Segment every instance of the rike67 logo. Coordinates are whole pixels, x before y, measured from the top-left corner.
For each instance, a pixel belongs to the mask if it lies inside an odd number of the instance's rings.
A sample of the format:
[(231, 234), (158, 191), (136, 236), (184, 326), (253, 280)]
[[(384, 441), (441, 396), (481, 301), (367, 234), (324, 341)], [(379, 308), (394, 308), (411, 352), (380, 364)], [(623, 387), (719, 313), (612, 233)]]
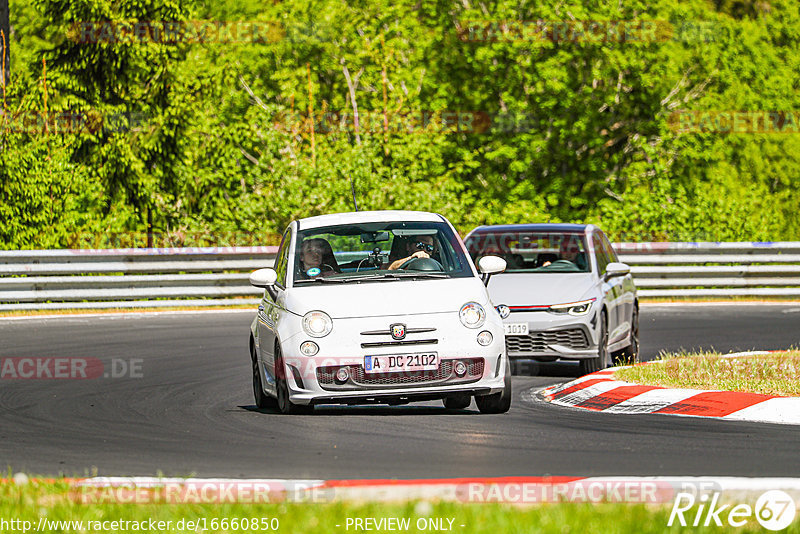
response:
[(753, 508), (748, 504), (720, 504), (721, 493), (717, 492), (701, 494), (699, 497), (691, 493), (682, 492), (677, 494), (668, 521), (668, 526), (672, 526), (676, 522), (682, 526), (722, 526), (726, 523), (733, 527), (742, 527), (754, 518), (763, 528), (774, 531), (785, 529), (793, 522), (796, 512), (795, 500), (783, 490), (771, 490), (760, 495)]

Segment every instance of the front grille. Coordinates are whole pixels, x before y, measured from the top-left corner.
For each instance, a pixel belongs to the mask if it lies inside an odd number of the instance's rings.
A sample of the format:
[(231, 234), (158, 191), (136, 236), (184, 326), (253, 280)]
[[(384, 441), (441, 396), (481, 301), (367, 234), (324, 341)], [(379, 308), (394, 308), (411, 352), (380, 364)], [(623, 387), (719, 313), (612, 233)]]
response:
[(506, 336), (505, 340), (506, 344), (506, 348), (509, 353), (547, 352), (550, 345), (561, 345), (576, 350), (588, 349), (589, 345), (585, 330), (578, 328), (554, 331), (533, 332), (525, 336)]
[(335, 382), (335, 374), (341, 366), (319, 367), (316, 372), (319, 385), (325, 389), (354, 389), (353, 386), (361, 387), (368, 386), (424, 386), (439, 382), (460, 383), (475, 381), (482, 377), (484, 370), (484, 358), (479, 358), (463, 360), (467, 365), (467, 372), (464, 377), (457, 377), (453, 371), (454, 360), (443, 360), (438, 370), (422, 371), (408, 371), (393, 373), (365, 373), (362, 365), (347, 365), (350, 375), (350, 380), (342, 385)]

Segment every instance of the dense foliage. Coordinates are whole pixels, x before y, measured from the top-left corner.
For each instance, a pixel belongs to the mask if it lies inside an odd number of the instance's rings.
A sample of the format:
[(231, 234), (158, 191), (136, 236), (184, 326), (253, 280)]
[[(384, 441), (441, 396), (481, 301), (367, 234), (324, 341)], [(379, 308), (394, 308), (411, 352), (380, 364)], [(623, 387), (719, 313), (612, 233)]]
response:
[[(271, 244), (291, 218), (353, 209), (352, 187), (361, 209), (419, 209), (441, 212), (464, 233), (478, 224), (555, 221), (596, 222), (620, 240), (800, 240), (800, 133), (790, 122), (800, 108), (800, 6), (795, 0), (562, 2), (530, 2), (459, 0), (288, 0), (271, 4), (254, 0), (11, 0), (12, 82), (4, 96), (0, 149), (0, 248), (145, 245), (144, 234), (156, 234), (156, 244)], [(729, 132), (725, 112), (737, 114), (745, 126)]]

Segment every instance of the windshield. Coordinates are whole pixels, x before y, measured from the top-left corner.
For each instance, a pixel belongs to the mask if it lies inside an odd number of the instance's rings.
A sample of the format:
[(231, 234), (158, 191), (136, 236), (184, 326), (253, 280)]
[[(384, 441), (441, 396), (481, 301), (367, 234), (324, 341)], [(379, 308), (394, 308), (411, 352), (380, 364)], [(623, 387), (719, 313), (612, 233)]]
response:
[(293, 263), (294, 283), (298, 285), (321, 283), (340, 283), (358, 281), (402, 280), (425, 278), (445, 278), (474, 276), (457, 236), (446, 223), (439, 222), (381, 222), (331, 226), (298, 231)]
[(507, 263), (505, 273), (526, 272), (548, 273), (589, 272), (590, 266), (583, 234), (563, 232), (549, 232), (513, 231), (493, 232), (478, 232), (469, 236), (465, 243), (473, 261), (477, 262), (482, 256), (495, 255), (503, 257)]

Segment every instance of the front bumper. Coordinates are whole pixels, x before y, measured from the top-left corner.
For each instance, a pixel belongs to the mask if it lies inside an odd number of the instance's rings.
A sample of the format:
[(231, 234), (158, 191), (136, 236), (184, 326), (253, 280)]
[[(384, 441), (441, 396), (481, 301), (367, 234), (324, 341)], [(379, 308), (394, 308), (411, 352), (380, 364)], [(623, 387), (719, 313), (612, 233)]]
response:
[[(402, 404), (440, 399), (445, 396), (440, 392), (428, 393), (416, 391), (412, 392), (400, 393), (394, 392), (390, 394), (386, 393), (379, 393), (367, 396), (362, 395), (346, 396), (337, 395), (333, 396), (321, 396), (313, 398), (308, 404), (310, 405), (333, 404), (348, 404), (352, 405), (361, 404)], [(496, 390), (488, 387), (480, 388), (456, 389), (447, 391), (447, 395), (460, 394), (466, 394), (472, 396), (479, 396), (498, 392)]]
[(513, 335), (505, 336), (505, 344), (509, 359), (580, 359), (593, 358), (598, 355), (599, 331), (597, 312), (594, 310), (585, 316), (556, 315), (545, 312), (534, 312), (512, 313), (504, 322), (509, 324), (516, 323), (528, 323), (528, 336)]
[[(402, 399), (427, 400), (441, 398), (458, 393), (467, 393), (471, 395), (484, 395), (503, 391), (505, 366), (510, 364), (504, 355), (497, 355), (492, 359), (494, 363), (485, 366), (484, 374), (479, 378), (466, 383), (462, 382), (440, 383), (429, 385), (414, 383), (387, 386), (381, 385), (342, 388), (338, 390), (324, 389), (316, 377), (316, 368), (313, 374), (299, 372), (298, 362), (286, 358), (286, 362), (290, 367), (287, 379), (291, 400), (295, 404), (312, 404), (335, 403), (357, 404), (363, 402), (390, 402)], [(348, 365), (355, 366), (359, 364), (351, 363)]]
[[(319, 345), (319, 353), (311, 358), (299, 353), (299, 346), (305, 339), (302, 333), (280, 343), (287, 368), (287, 382), (292, 402), (300, 405), (334, 403), (354, 404), (367, 403), (400, 403), (441, 398), (458, 393), (482, 395), (503, 391), (505, 366), (509, 364), (505, 352), (502, 326), (499, 317), (488, 319), (480, 329), (466, 329), (460, 322), (456, 314), (432, 314), (425, 316), (412, 316), (342, 319), (336, 319), (334, 329), (328, 336), (313, 340)], [(436, 352), (439, 358), (439, 369), (429, 371), (405, 371), (390, 373), (364, 373), (365, 356), (427, 353)], [(397, 323), (406, 324), (409, 330), (424, 328), (425, 332), (408, 334), (403, 342), (394, 342), (389, 334), (389, 325)], [(493, 340), (488, 346), (480, 346), (476, 340), (478, 333), (485, 330), (492, 332)], [(341, 382), (335, 379), (337, 370), (342, 367), (348, 368), (348, 380)], [(468, 371), (459, 377), (454, 370), (457, 361), (464, 362)], [(374, 333), (386, 329), (388, 335), (382, 336)]]

